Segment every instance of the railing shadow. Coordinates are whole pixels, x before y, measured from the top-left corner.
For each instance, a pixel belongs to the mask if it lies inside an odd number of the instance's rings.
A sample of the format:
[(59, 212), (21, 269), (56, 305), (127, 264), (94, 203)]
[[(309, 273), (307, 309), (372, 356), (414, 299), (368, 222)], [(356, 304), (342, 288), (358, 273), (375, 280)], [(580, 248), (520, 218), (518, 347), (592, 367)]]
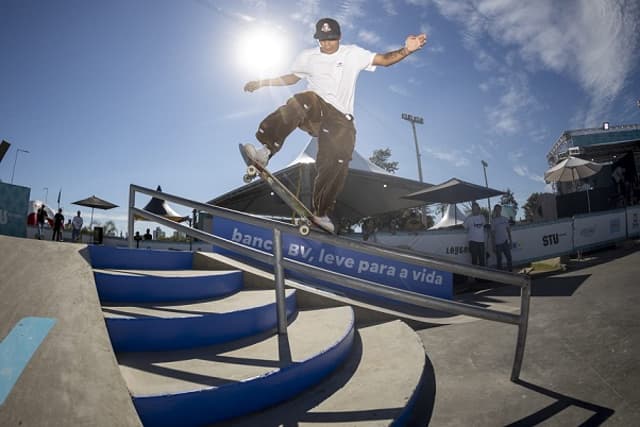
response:
[(557, 401), (544, 408), (515, 422), (507, 425), (510, 427), (533, 426), (546, 422), (561, 412), (571, 407), (577, 407), (594, 413), (579, 426), (597, 426), (601, 425), (616, 412), (613, 409), (587, 402), (562, 394), (522, 380), (518, 379), (514, 383), (533, 391), (547, 396)]

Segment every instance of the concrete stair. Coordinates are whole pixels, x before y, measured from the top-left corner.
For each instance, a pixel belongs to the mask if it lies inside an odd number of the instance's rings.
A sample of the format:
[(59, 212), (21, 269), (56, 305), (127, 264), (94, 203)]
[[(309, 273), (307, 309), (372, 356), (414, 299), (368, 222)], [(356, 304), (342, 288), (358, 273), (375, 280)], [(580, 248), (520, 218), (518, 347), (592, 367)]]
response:
[[(145, 426), (270, 425), (412, 425), (426, 362), (424, 349), (416, 333), (403, 322), (390, 320), (360, 325), (351, 306), (291, 289), (286, 290), (286, 305), (289, 324), (286, 336), (275, 333), (276, 321), (275, 293), (271, 277), (269, 289), (256, 285), (255, 269), (241, 266), (217, 265), (200, 270), (186, 271), (186, 264), (201, 266), (179, 253), (180, 261), (171, 260), (161, 251), (100, 248), (96, 253), (99, 267), (94, 272), (97, 288), (118, 287), (118, 302), (103, 301), (102, 309), (121, 372), (139, 416)], [(176, 302), (168, 302), (164, 292), (180, 296)], [(206, 288), (212, 296), (202, 300), (200, 288)], [(237, 290), (238, 275), (244, 286)], [(191, 289), (187, 292), (178, 292), (174, 288)], [(134, 302), (126, 303), (127, 294)], [(145, 301), (147, 291), (151, 300)]]

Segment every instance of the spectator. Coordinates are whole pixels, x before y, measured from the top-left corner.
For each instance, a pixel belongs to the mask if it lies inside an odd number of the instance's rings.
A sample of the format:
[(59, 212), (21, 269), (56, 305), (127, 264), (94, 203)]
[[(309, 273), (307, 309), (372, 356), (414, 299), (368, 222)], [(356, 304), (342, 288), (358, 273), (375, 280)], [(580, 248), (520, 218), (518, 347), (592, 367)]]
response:
[(38, 209), (36, 214), (37, 218), (37, 236), (39, 240), (41, 240), (43, 236), (44, 224), (46, 218), (47, 220), (48, 216), (48, 215), (46, 211), (46, 207), (43, 203), (39, 209)]
[(136, 240), (136, 248), (139, 248), (139, 243), (141, 239), (142, 241), (142, 236), (141, 236), (139, 231), (136, 231), (134, 237), (135, 242)]
[(502, 255), (504, 254), (507, 264), (507, 270), (512, 272), (512, 264), (511, 247), (512, 243), (511, 228), (508, 219), (502, 216), (502, 206), (499, 204), (495, 204), (492, 215), (492, 237), (494, 252), (496, 255), (497, 268), (501, 270), (502, 268)]
[(80, 237), (81, 231), (83, 224), (83, 219), (81, 216), (81, 212), (77, 210), (77, 215), (73, 218), (72, 223), (72, 241), (78, 241)]
[(152, 238), (153, 238), (149, 228), (148, 229), (147, 227), (146, 232), (144, 235), (144, 240), (152, 240)]
[(64, 217), (62, 213), (62, 208), (59, 208), (57, 213), (55, 214), (54, 218), (54, 222), (52, 240), (55, 241), (63, 241), (62, 235), (62, 231), (64, 224)]
[(465, 219), (463, 226), (467, 232), (469, 243), (469, 251), (471, 255), (471, 260), (473, 265), (486, 266), (485, 249), (485, 218), (481, 213), (479, 205), (474, 201), (472, 204), (472, 214)]

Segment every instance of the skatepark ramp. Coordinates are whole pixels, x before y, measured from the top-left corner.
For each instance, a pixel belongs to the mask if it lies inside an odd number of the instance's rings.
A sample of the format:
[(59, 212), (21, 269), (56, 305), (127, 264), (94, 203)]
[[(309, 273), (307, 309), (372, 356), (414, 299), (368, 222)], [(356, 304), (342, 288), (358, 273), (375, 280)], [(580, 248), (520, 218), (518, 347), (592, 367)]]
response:
[[(452, 262), (396, 249), (392, 249), (314, 231), (301, 243), (289, 243), (285, 252), (286, 236), (297, 236), (299, 230), (292, 225), (202, 203), (132, 184), (129, 191), (128, 235), (130, 248), (134, 247), (134, 217), (153, 221), (209, 243), (214, 247), (273, 271), (275, 281), (278, 333), (287, 334), (285, 276), (294, 276), (297, 280), (288, 285), (308, 292), (357, 304), (362, 303), (373, 309), (379, 307), (381, 311), (410, 316), (423, 309), (462, 315), (516, 325), (518, 330), (511, 376), (512, 381), (518, 379), (522, 365), (528, 324), (531, 281), (528, 276)], [(406, 271), (407, 275), (425, 279), (445, 277), (451, 280), (453, 273), (520, 287), (520, 313), (505, 312), (421, 293), (393, 285), (399, 278), (395, 270)], [(211, 233), (183, 225), (136, 207), (137, 194), (160, 198), (213, 216), (213, 229)], [(244, 233), (233, 225), (230, 233), (216, 233), (216, 223), (222, 223), (227, 230), (229, 222), (267, 231), (270, 239), (258, 234)], [(327, 254), (323, 248), (338, 249), (331, 253), (331, 263), (319, 264), (318, 260), (324, 255), (326, 262)], [(304, 256), (306, 246), (319, 253), (318, 258)], [(372, 274), (369, 268), (374, 265), (378, 274)], [(390, 280), (383, 281), (385, 271)], [(355, 253), (363, 256), (346, 256)], [(248, 243), (257, 243), (252, 248)]]

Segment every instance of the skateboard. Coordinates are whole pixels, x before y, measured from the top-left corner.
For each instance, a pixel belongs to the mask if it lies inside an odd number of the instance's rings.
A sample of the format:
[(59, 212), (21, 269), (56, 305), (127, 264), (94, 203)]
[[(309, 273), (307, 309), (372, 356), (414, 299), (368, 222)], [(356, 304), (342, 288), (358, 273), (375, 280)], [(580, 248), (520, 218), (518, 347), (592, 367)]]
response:
[(315, 221), (313, 212), (307, 207), (277, 178), (265, 167), (252, 161), (247, 154), (242, 144), (239, 144), (239, 150), (247, 166), (246, 172), (243, 178), (244, 183), (249, 183), (258, 176), (264, 180), (281, 200), (300, 217), (294, 220), (294, 224), (298, 226), (298, 230), (301, 235), (305, 236), (309, 234), (311, 225), (314, 225), (320, 229), (330, 234), (335, 234), (334, 232), (324, 227)]

